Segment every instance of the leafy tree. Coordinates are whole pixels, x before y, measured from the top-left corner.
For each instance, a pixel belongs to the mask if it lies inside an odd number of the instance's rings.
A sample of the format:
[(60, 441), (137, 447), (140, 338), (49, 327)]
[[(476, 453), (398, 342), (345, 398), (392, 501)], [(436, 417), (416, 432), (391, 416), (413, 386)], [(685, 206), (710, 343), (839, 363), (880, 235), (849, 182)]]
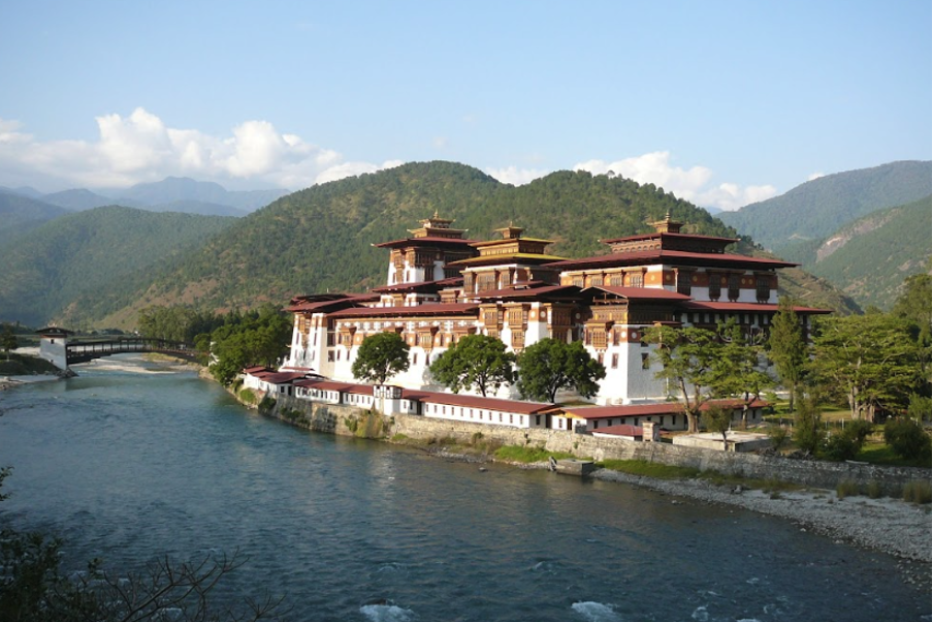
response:
[(815, 455), (823, 443), (825, 432), (822, 426), (822, 416), (811, 396), (803, 399), (798, 400), (794, 423), (793, 440), (799, 449), (811, 455)]
[(852, 422), (841, 430), (829, 435), (823, 440), (822, 455), (831, 460), (838, 461), (852, 460), (857, 456), (861, 449), (867, 436), (871, 434), (873, 430), (872, 424), (863, 420), (858, 420)]
[(727, 435), (732, 423), (732, 409), (728, 408), (723, 408), (715, 404), (711, 404), (702, 412), (702, 421), (705, 429), (722, 435), (725, 450), (727, 447)]
[(592, 397), (599, 389), (598, 381), (603, 379), (606, 374), (604, 366), (590, 356), (582, 343), (577, 341), (569, 343), (551, 338), (544, 338), (523, 350), (517, 358), (519, 380), (518, 387), (523, 397), (555, 403), (557, 390), (573, 387), (582, 397)]
[(774, 363), (778, 376), (791, 395), (789, 405), (793, 411), (795, 402), (801, 383), (805, 377), (808, 361), (808, 348), (803, 333), (799, 318), (794, 311), (792, 302), (786, 298), (782, 298), (779, 304), (779, 309), (772, 319), (767, 347), (769, 357)]
[(10, 361), (10, 351), (18, 347), (18, 342), (10, 324), (4, 322), (2, 332), (0, 332), (0, 346), (5, 352), (7, 361)]
[(897, 455), (909, 460), (918, 460), (925, 454), (928, 462), (931, 449), (930, 437), (916, 420), (896, 418), (886, 422), (884, 429), (884, 437), (885, 441)]
[(844, 394), (854, 420), (862, 417), (874, 422), (878, 410), (896, 411), (907, 408), (910, 394), (917, 389), (921, 380), (920, 349), (904, 322), (885, 314), (823, 318), (817, 324), (818, 329), (814, 337), (814, 370), (823, 384)]
[[(931, 276), (928, 272), (909, 277), (904, 281), (902, 293), (898, 298), (891, 312), (892, 316), (906, 322), (909, 330), (915, 337), (919, 349), (918, 358), (921, 365), (921, 376), (927, 380), (919, 389), (918, 397), (926, 398), (926, 415), (917, 419), (928, 418), (930, 413), (929, 402), (932, 387), (929, 381), (931, 377), (931, 344), (931, 321), (933, 321), (933, 297), (931, 283)], [(911, 406), (915, 403), (912, 397)]]
[(274, 366), (287, 353), (292, 327), (292, 321), (272, 305), (265, 305), (258, 310), (245, 313), (231, 312), (224, 319), (224, 325), (216, 329), (212, 334), (214, 362), (210, 367), (211, 372), (217, 380), (226, 386), (246, 367), (254, 365)]
[(457, 393), (462, 389), (475, 387), (485, 398), (488, 387), (496, 391), (502, 384), (509, 384), (515, 381), (514, 365), (516, 358), (514, 354), (506, 351), (505, 344), (499, 339), (485, 335), (467, 335), (446, 351), (430, 366), (431, 373), (439, 382)]
[(713, 365), (710, 380), (711, 392), (717, 397), (739, 396), (743, 399), (742, 418), (742, 427), (747, 427), (748, 410), (752, 402), (759, 397), (763, 391), (773, 386), (773, 380), (760, 366), (763, 347), (756, 341), (744, 333), (741, 327), (733, 318), (718, 327), (718, 356)]
[(356, 357), (352, 365), (352, 372), (355, 378), (383, 385), (389, 377), (409, 369), (409, 354), (410, 348), (399, 334), (392, 332), (383, 332), (366, 337), (358, 349)]
[(931, 418), (931, 410), (933, 410), (933, 400), (929, 397), (915, 394), (910, 396), (909, 404), (907, 412), (908, 416), (920, 423)]
[(694, 327), (675, 328), (667, 326), (658, 326), (646, 331), (645, 340), (656, 345), (652, 355), (661, 365), (661, 370), (655, 374), (657, 378), (666, 380), (670, 391), (678, 396), (684, 408), (688, 421), (688, 431), (694, 432), (698, 431), (698, 423), (701, 412), (701, 407), (714, 397), (710, 387), (717, 376), (721, 376), (723, 372), (721, 367), (716, 368), (719, 356), (720, 345), (714, 332)]

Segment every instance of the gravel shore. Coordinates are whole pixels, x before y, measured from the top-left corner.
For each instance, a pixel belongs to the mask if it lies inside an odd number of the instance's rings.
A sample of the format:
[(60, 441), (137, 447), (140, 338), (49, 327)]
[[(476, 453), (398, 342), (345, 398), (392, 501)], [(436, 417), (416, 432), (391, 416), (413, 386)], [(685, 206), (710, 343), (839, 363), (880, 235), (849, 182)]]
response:
[(725, 504), (790, 520), (804, 530), (820, 534), (838, 541), (892, 555), (905, 561), (899, 565), (906, 582), (926, 591), (931, 590), (931, 552), (933, 545), (931, 538), (931, 507), (888, 498), (874, 499), (863, 496), (852, 496), (839, 499), (834, 491), (816, 490), (785, 492), (773, 495), (759, 490), (747, 490), (737, 491), (698, 480), (662, 480), (601, 469), (593, 473), (592, 477), (607, 481), (622, 482), (648, 488), (663, 494), (696, 500), (701, 502)]

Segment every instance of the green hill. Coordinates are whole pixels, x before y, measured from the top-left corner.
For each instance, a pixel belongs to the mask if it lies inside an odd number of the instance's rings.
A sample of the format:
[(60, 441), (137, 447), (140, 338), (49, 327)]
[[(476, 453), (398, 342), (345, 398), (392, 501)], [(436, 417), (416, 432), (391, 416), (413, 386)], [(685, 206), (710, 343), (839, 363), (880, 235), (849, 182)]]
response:
[(67, 209), (17, 194), (10, 192), (0, 191), (0, 247), (10, 242), (47, 222), (70, 212)]
[(676, 219), (689, 223), (687, 230), (701, 234), (735, 236), (735, 232), (706, 212), (652, 185), (580, 172), (558, 172), (518, 188), (498, 182), (475, 168), (448, 162), (411, 163), (392, 169), (316, 186), (287, 196), (235, 222), (201, 247), (177, 258), (174, 265), (152, 274), (129, 276), (139, 286), (134, 290), (123, 280), (106, 295), (81, 299), (59, 319), (67, 325), (86, 323), (133, 326), (137, 310), (148, 305), (186, 303), (216, 310), (254, 307), (265, 301), (283, 305), (293, 295), (327, 291), (361, 291), (384, 283), (388, 254), (372, 244), (408, 236), (407, 231), (432, 214), (456, 219), (456, 227), (468, 229), (468, 238), (481, 240), (493, 237), (493, 230), (513, 222), (525, 228), (526, 235), (556, 240), (551, 250), (556, 256), (579, 257), (609, 251), (599, 240), (650, 231), (647, 221), (661, 219), (669, 210)]
[(852, 223), (830, 236), (812, 252), (804, 268), (816, 275), (829, 280), (864, 307), (871, 305), (888, 311), (899, 294), (899, 289), (907, 275), (930, 271), (930, 261), (933, 250), (930, 233), (933, 222), (933, 200), (929, 197), (909, 204), (875, 212)]
[(886, 164), (881, 166), (824, 176), (796, 187), (783, 195), (761, 202), (749, 205), (735, 212), (725, 212), (718, 215), (725, 223), (734, 227), (741, 234), (751, 236), (755, 241), (781, 255), (786, 257), (788, 247), (809, 240), (822, 240), (846, 224), (874, 211), (919, 200), (933, 193), (933, 168), (930, 161), (905, 161)]
[[(65, 215), (45, 223), (18, 237), (3, 248), (3, 269), (0, 273), (0, 320), (19, 321), (26, 324), (41, 325), (53, 317), (62, 315), (72, 302), (84, 295), (88, 301), (111, 295), (115, 289), (127, 297), (154, 264), (167, 265), (181, 252), (198, 246), (233, 223), (236, 219), (199, 216), (173, 213), (155, 213), (123, 207), (102, 207), (82, 212)], [(129, 275), (133, 275), (132, 281), (120, 283)]]

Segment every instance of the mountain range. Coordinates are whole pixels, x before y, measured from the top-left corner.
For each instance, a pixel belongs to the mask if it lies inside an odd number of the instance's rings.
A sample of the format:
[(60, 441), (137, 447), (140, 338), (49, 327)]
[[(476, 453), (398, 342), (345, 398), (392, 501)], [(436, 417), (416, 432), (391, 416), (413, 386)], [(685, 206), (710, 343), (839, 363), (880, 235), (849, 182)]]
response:
[[(580, 172), (557, 172), (518, 188), (503, 184), (473, 167), (447, 162), (412, 163), (389, 170), (317, 186), (286, 196), (231, 224), (199, 246), (178, 254), (172, 263), (155, 263), (139, 273), (117, 275), (106, 288), (90, 289), (53, 315), (68, 326), (131, 326), (139, 309), (151, 304), (189, 304), (216, 310), (251, 307), (266, 301), (282, 304), (294, 295), (329, 290), (362, 290), (384, 282), (387, 257), (383, 250), (372, 247), (375, 243), (407, 236), (407, 231), (435, 212), (453, 219), (474, 239), (490, 239), (495, 229), (513, 222), (526, 228), (526, 235), (554, 239), (553, 254), (576, 258), (609, 250), (598, 240), (648, 231), (647, 221), (660, 219), (669, 211), (695, 233), (735, 236), (735, 232), (707, 212), (652, 185)], [(801, 292), (817, 304), (843, 308), (850, 304), (827, 285), (802, 275), (799, 280), (809, 279), (809, 292)], [(747, 252), (758, 252), (745, 243)]]
[(781, 195), (761, 202), (750, 204), (734, 212), (723, 212), (716, 215), (725, 223), (732, 226), (741, 234), (750, 236), (760, 245), (780, 255), (796, 244), (826, 238), (846, 224), (877, 210), (907, 204), (933, 194), (933, 164), (929, 161), (900, 161), (869, 168), (826, 175), (800, 185)]
[(783, 258), (800, 263), (805, 272), (830, 281), (863, 308), (874, 307), (887, 311), (893, 305), (904, 279), (909, 275), (930, 270), (931, 246), (930, 226), (933, 165), (930, 161), (898, 161), (874, 167), (824, 176), (801, 185), (780, 196), (744, 207), (736, 212), (722, 212), (717, 217)]
[(140, 279), (144, 280), (155, 265), (170, 265), (188, 250), (199, 246), (234, 222), (234, 218), (171, 213), (157, 213), (117, 206), (108, 206), (65, 215), (43, 224), (0, 246), (3, 262), (0, 278), (0, 319), (18, 321), (33, 326), (44, 324), (52, 318), (66, 314), (75, 301), (83, 297), (94, 299), (98, 291), (131, 293)]
[[(0, 319), (39, 324), (53, 321), (72, 328), (134, 327), (138, 311), (149, 304), (183, 304), (216, 311), (254, 307), (263, 302), (283, 304), (294, 295), (327, 291), (361, 291), (384, 282), (387, 256), (373, 244), (408, 236), (407, 231), (434, 213), (450, 218), (474, 240), (491, 239), (494, 229), (513, 223), (525, 227), (525, 235), (555, 240), (551, 253), (575, 258), (609, 251), (599, 240), (649, 231), (648, 222), (668, 214), (687, 223), (687, 231), (709, 235), (738, 237), (737, 231), (703, 210), (653, 185), (583, 172), (560, 171), (520, 187), (503, 184), (475, 168), (451, 162), (410, 163), (396, 168), (324, 184), (284, 196), (239, 219), (168, 212), (156, 214), (132, 208), (98, 207), (75, 212), (30, 198), (25, 190), (0, 191), (0, 215), (13, 214), (15, 219), (0, 218), (0, 251), (9, 268), (0, 277)], [(843, 313), (859, 312), (859, 305), (825, 279), (798, 268), (782, 270), (782, 290), (811, 306), (832, 308)], [(182, 202), (224, 198), (212, 185), (186, 180), (165, 180), (161, 200)], [(746, 235), (737, 245), (736, 253), (769, 254)], [(153, 188), (142, 185), (129, 199), (153, 201)], [(169, 188), (203, 189), (196, 199), (182, 199)], [(73, 192), (68, 195), (76, 206), (85, 194)], [(797, 188), (797, 194), (807, 202), (811, 196)], [(829, 278), (836, 278), (834, 271), (819, 271)], [(854, 235), (847, 244), (860, 244)]]
[(169, 177), (159, 182), (138, 184), (126, 189), (100, 189), (96, 191), (80, 188), (45, 194), (28, 187), (14, 189), (0, 187), (0, 200), (11, 197), (25, 198), (72, 211), (81, 211), (106, 206), (117, 205), (159, 212), (175, 212), (208, 215), (241, 217), (290, 192), (284, 189), (241, 191), (229, 191), (217, 183), (196, 181), (189, 178)]

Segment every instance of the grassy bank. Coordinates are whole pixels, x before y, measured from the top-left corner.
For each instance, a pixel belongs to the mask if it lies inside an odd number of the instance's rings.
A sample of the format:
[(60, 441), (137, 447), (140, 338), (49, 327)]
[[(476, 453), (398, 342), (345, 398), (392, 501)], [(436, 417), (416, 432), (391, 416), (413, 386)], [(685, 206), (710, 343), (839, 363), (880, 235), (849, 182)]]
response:
[(0, 375), (5, 376), (14, 376), (40, 374), (55, 374), (61, 371), (59, 369), (47, 361), (37, 357), (10, 352), (9, 355), (0, 355)]

